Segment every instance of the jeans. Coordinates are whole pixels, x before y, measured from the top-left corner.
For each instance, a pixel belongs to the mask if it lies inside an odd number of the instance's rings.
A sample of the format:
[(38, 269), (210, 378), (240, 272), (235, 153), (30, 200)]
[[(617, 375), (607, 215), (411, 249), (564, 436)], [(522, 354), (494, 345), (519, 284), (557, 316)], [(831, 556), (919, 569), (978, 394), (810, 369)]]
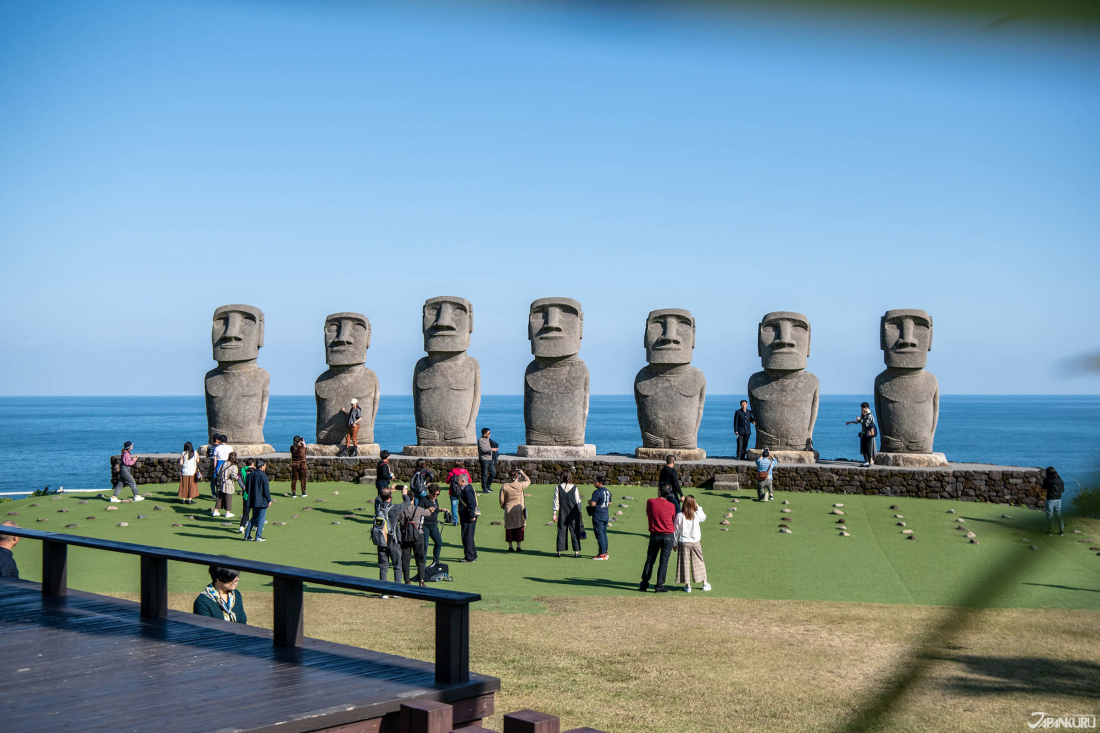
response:
[(452, 524), (456, 526), (459, 524), (459, 516), (458, 509), (459, 501), (457, 496), (451, 496), (451, 502)]
[(750, 436), (749, 434), (737, 434), (737, 448), (736, 457), (740, 460), (745, 460)]
[(136, 483), (132, 476), (129, 467), (123, 465), (120, 468), (115, 486), (114, 485), (113, 496), (118, 496), (124, 485), (129, 487), (135, 498), (139, 495), (136, 487)]
[(607, 554), (608, 548), (607, 529), (609, 520), (607, 516), (601, 517), (595, 514), (592, 518), (593, 528), (598, 545), (598, 554)]
[(676, 513), (678, 514), (682, 511), (681, 505), (680, 498), (674, 493), (669, 496), (669, 500), (674, 504)]
[(266, 515), (267, 507), (260, 507), (256, 508), (252, 508), (252, 515), (246, 528), (245, 535), (245, 539), (251, 539), (252, 532), (255, 527), (256, 531), (256, 537), (261, 539)]
[(441, 531), (438, 524), (425, 525), (425, 530), (432, 541), (433, 545), (433, 557), (432, 564), (439, 564), (442, 542)]
[(218, 492), (216, 478), (219, 470), (224, 461), (214, 460), (214, 468), (210, 483), (211, 491), (211, 498), (217, 501)]
[(763, 481), (757, 481), (758, 497), (759, 500), (763, 500), (769, 495), (773, 495), (773, 489), (772, 478), (769, 478)]
[(483, 492), (488, 492), (491, 488), (492, 482), (496, 475), (496, 466), (495, 461), (480, 459), (481, 477), (481, 484)]
[(478, 559), (478, 556), (475, 541), (475, 533), (477, 521), (461, 522), (461, 534), (464, 553), (464, 559), (471, 561)]
[(391, 544), (385, 547), (377, 547), (377, 558), (379, 570), (379, 579), (385, 583), (388, 579), (388, 570), (392, 565), (395, 583), (402, 583), (400, 559), (401, 561), (401, 549), (399, 545)]
[(669, 533), (656, 533), (650, 535), (646, 561), (643, 569), (640, 590), (645, 591), (648, 587), (653, 568), (654, 562), (659, 552), (660, 559), (658, 568), (656, 590), (663, 589), (666, 577), (669, 558), (672, 550), (674, 534)]
[(1045, 505), (1050, 531), (1053, 531), (1055, 515), (1059, 524), (1059, 531), (1064, 533), (1064, 522), (1061, 509), (1062, 499), (1047, 499)]

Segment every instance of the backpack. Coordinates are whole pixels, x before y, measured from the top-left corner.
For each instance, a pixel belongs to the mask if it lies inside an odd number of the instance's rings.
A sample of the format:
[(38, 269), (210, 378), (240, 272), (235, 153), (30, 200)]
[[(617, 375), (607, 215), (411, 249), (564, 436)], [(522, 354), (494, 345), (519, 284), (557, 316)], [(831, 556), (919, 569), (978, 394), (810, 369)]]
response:
[(388, 513), (391, 506), (385, 506), (382, 511), (375, 515), (374, 522), (371, 532), (371, 539), (373, 544), (378, 547), (383, 548), (389, 546), (389, 528)]
[(421, 496), (427, 493), (427, 483), (424, 474), (420, 469), (412, 475), (411, 486), (417, 497)]
[[(453, 579), (449, 574), (449, 566), (445, 563), (434, 563), (427, 566), (424, 571), (425, 576), (424, 580), (428, 582), (453, 581)], [(412, 579), (418, 582), (421, 578), (419, 573)]]
[(403, 545), (410, 546), (415, 544), (422, 533), (415, 522), (410, 521), (406, 513), (403, 511), (398, 520), (398, 534), (399, 542)]

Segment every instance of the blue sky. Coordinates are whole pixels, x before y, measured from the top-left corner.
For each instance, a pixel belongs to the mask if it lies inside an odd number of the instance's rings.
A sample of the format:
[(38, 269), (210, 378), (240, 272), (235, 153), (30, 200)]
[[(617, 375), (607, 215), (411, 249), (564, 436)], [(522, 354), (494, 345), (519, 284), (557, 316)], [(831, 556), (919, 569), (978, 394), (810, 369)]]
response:
[(525, 314), (532, 299), (559, 294), (581, 300), (586, 315), (583, 351), (595, 393), (628, 393), (644, 358), (642, 326), (651, 308), (687, 307), (699, 322), (695, 357), (712, 393), (738, 394), (759, 365), (754, 339), (760, 315), (773, 310), (801, 310), (813, 323), (811, 365), (826, 393), (866, 394), (882, 365), (877, 320), (887, 308), (925, 308), (936, 324), (929, 364), (945, 393), (1098, 393), (1100, 378), (1065, 378), (1058, 365), (1068, 355), (1099, 351), (1097, 284), (1100, 268), (1100, 42), (1096, 36), (971, 18), (949, 24), (902, 17), (823, 16), (752, 9), (686, 14), (653, 9), (627, 13), (519, 4), (38, 2), (0, 4), (0, 245), (3, 262), (0, 395), (198, 394), (210, 361), (210, 316), (217, 305), (244, 301), (265, 310), (268, 334), (260, 359), (277, 394), (308, 394), (323, 366), (322, 325), (328, 312), (363, 311), (374, 326), (369, 360), (386, 394), (406, 394), (421, 350), (420, 307), (426, 297), (454, 293), (474, 302), (473, 347), (486, 393), (519, 393), (529, 353)]

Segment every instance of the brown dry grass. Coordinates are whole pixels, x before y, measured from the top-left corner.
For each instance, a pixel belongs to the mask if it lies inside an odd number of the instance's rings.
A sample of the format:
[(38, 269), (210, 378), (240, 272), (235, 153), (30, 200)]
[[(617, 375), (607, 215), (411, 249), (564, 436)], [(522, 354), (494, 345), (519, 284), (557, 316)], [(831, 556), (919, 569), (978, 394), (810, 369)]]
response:
[[(837, 731), (914, 653), (922, 632), (950, 609), (897, 605), (679, 597), (671, 596), (656, 602), (631, 598), (553, 597), (542, 599), (544, 614), (474, 611), (471, 615), (472, 669), (503, 679), (496, 714), (486, 725), (499, 731), (503, 712), (530, 707), (562, 716), (565, 729), (585, 725), (614, 732), (703, 731)], [(1100, 713), (1100, 611), (990, 610), (978, 612), (969, 628), (946, 649), (928, 677), (906, 697), (896, 715), (882, 722), (883, 731), (1023, 731), (1034, 710), (1057, 714)], [(434, 639), (432, 607), (401, 599), (382, 600), (341, 593), (309, 593), (306, 600), (306, 635), (422, 659), (432, 658)], [(251, 594), (244, 599), (251, 623), (271, 628), (271, 595)], [(172, 594), (172, 608), (189, 611), (193, 596)], [(383, 632), (376, 627), (379, 612), (390, 621)]]

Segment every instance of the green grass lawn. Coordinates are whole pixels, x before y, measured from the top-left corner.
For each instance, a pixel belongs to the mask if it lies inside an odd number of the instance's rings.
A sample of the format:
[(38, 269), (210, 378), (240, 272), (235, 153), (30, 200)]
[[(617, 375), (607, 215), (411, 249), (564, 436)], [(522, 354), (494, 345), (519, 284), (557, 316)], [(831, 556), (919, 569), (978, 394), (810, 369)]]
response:
[[(980, 605), (1013, 608), (1100, 609), (1100, 559), (1082, 539), (1100, 540), (1100, 521), (1071, 518), (1065, 537), (1047, 537), (1040, 512), (989, 504), (852, 495), (778, 493), (776, 502), (756, 503), (754, 491), (726, 492), (691, 489), (707, 513), (702, 544), (714, 596), (749, 599), (847, 601), (893, 604), (954, 605), (983, 576), (1026, 559), (1028, 567), (1002, 597), (981, 599)], [(112, 505), (92, 494), (37, 497), (0, 504), (0, 514), (26, 527), (259, 560), (377, 578), (376, 553), (368, 538), (374, 487), (340, 483), (316, 483), (307, 499), (285, 497), (286, 483), (271, 486), (278, 500), (268, 512), (267, 543), (244, 542), (236, 530), (238, 519), (211, 518), (208, 498), (189, 508), (178, 503), (174, 485), (144, 486), (152, 494), (146, 502)], [(443, 561), (450, 563), (455, 582), (444, 587), (482, 593), (481, 609), (539, 612), (543, 596), (635, 596), (648, 538), (644, 501), (655, 493), (648, 487), (611, 487), (617, 504), (629, 504), (610, 531), (610, 561), (594, 562), (596, 543), (590, 527), (582, 559), (555, 556), (555, 527), (549, 526), (552, 486), (530, 487), (528, 537), (523, 555), (507, 553), (503, 527), (489, 524), (503, 517), (494, 495), (482, 496), (482, 515), (477, 533), (480, 561), (462, 565), (458, 528), (445, 527)], [(139, 591), (138, 558), (74, 547), (70, 552), (69, 584), (76, 589), (105, 593), (126, 593)], [(174, 562), (169, 569), (171, 592), (198, 592), (208, 581), (204, 568)], [(24, 540), (14, 551), (24, 579), (40, 578), (39, 543)], [(839, 536), (832, 504), (841, 503), (850, 537)], [(241, 590), (269, 589), (268, 578), (244, 577)], [(956, 527), (959, 517), (981, 544), (971, 544)], [(908, 541), (896, 522), (904, 521), (918, 539)], [(734, 506), (728, 532), (720, 531), (723, 515)], [(778, 524), (788, 517), (793, 534), (781, 534)]]

